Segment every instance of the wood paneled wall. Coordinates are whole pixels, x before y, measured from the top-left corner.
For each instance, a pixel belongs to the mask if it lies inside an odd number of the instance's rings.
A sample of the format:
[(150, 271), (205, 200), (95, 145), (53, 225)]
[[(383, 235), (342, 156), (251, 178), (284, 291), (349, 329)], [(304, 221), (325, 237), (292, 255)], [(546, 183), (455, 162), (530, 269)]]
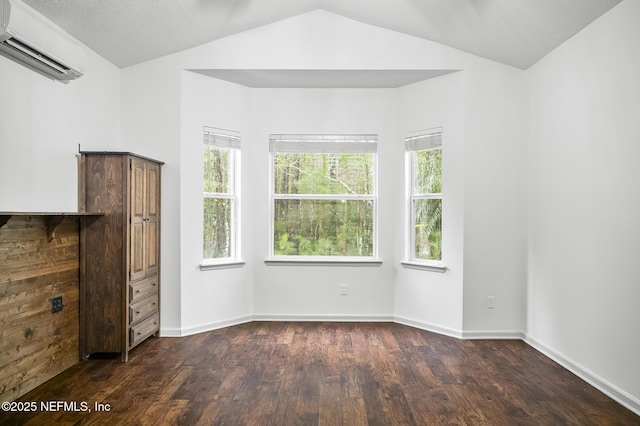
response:
[[(79, 362), (79, 221), (79, 217), (67, 216), (57, 228), (52, 239), (47, 241), (47, 216), (13, 216), (0, 229), (0, 401), (10, 401), (15, 399)], [(50, 298), (63, 297), (63, 310), (52, 314)]]

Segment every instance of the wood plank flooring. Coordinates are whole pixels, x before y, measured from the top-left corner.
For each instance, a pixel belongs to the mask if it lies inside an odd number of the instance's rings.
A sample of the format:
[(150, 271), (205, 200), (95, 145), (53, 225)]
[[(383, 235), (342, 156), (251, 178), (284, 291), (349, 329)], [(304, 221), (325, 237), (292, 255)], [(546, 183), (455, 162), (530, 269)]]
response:
[[(152, 338), (132, 351), (129, 363), (123, 364), (117, 359), (92, 359), (77, 365), (25, 395), (18, 401), (38, 403), (34, 413), (0, 413), (0, 424), (45, 424), (208, 425), (553, 425), (640, 425), (640, 418), (521, 341), (459, 340), (393, 323), (321, 323), (253, 322), (184, 338)], [(70, 406), (55, 412), (43, 411), (40, 405), (48, 401), (75, 402), (80, 411), (84, 402), (92, 412), (72, 411)], [(95, 411), (95, 403), (109, 404), (109, 411)]]

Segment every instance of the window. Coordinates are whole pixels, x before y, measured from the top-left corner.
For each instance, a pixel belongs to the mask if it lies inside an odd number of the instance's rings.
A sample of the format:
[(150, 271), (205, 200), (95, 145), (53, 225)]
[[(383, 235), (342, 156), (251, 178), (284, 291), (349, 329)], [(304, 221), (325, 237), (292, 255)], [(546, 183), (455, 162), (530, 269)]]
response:
[(405, 139), (405, 148), (407, 152), (408, 162), (407, 185), (409, 196), (409, 235), (408, 260), (427, 264), (440, 265), (442, 257), (442, 137), (440, 130)]
[(204, 154), (203, 158), (204, 176), (203, 195), (204, 199), (203, 254), (205, 261), (216, 261), (237, 259), (239, 252), (238, 243), (239, 177), (240, 138), (234, 135), (223, 133), (217, 129), (205, 127), (204, 132)]
[(376, 212), (377, 208), (376, 169), (377, 135), (270, 135), (270, 147), (272, 162), (271, 194), (272, 220), (271, 245), (271, 258), (307, 259), (314, 258), (341, 260), (376, 258)]

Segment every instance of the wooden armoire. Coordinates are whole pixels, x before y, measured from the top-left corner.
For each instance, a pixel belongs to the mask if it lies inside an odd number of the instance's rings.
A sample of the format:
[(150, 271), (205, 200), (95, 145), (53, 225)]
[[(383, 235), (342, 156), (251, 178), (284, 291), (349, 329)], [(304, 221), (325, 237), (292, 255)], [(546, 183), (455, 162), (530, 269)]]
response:
[(160, 317), (160, 187), (162, 162), (126, 152), (85, 152), (80, 152), (79, 201), (79, 210), (106, 213), (103, 217), (84, 229), (81, 236), (80, 295), (80, 352), (83, 359), (98, 353), (120, 353), (122, 362), (126, 362), (131, 349), (159, 331)]

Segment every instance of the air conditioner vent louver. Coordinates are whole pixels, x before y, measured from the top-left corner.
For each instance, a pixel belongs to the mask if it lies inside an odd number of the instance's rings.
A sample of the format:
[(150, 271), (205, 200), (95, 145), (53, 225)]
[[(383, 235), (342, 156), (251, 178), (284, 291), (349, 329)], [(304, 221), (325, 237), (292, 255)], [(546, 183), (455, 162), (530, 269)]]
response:
[(50, 68), (51, 70), (60, 74), (66, 74), (69, 68), (61, 64), (55, 60), (43, 54), (24, 43), (14, 38), (9, 38), (1, 43), (15, 52), (15, 57), (18, 58), (23, 55), (27, 55), (33, 59)]

